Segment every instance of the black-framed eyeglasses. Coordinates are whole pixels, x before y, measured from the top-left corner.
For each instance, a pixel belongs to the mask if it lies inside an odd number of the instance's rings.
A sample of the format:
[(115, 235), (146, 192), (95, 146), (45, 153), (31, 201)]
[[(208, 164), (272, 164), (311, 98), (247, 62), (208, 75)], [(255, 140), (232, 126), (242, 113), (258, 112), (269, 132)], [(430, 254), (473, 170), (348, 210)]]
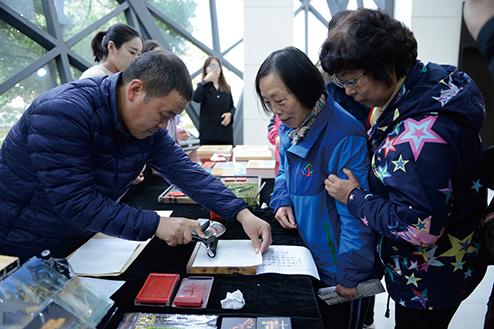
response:
[(355, 79), (348, 81), (340, 81), (336, 75), (334, 75), (333, 80), (332, 80), (335, 85), (341, 88), (346, 88), (344, 87), (348, 86), (352, 88), (357, 88), (358, 86), (357, 82), (363, 74), (365, 70), (363, 70)]

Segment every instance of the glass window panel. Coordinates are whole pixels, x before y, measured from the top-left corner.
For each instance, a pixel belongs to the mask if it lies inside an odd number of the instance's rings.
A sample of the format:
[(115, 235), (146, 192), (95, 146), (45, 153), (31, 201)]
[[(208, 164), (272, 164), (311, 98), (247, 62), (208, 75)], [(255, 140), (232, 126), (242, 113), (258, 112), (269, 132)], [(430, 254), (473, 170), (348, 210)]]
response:
[(3, 49), (8, 49), (8, 51), (2, 51), (0, 54), (0, 81), (4, 81), (10, 78), (45, 54), (46, 50), (41, 46), (26, 36), (22, 34), (4, 21), (0, 19), (0, 43)]
[(193, 123), (190, 117), (186, 111), (185, 111), (180, 114), (180, 126), (181, 126), (188, 131), (191, 136), (189, 140), (190, 140), (195, 137), (197, 138), (199, 137), (199, 133), (197, 128)]
[(311, 0), (310, 4), (329, 22), (331, 19), (331, 15), (330, 13), (328, 4), (326, 0)]
[(70, 72), (71, 70), (72, 75), (74, 78), (74, 80), (79, 80), (79, 79), (83, 72), (76, 68), (71, 65), (70, 68)]
[(239, 106), (238, 105), (238, 101), (243, 90), (244, 84), (243, 80), (237, 76), (237, 75), (230, 71), (226, 68), (224, 68), (224, 75), (227, 82), (230, 86), (233, 99), (235, 107)]
[(221, 52), (229, 48), (244, 36), (244, 17), (243, 13), (244, 9), (244, 2), (241, 0), (216, 0), (216, 5), (218, 20), (218, 27), (220, 39)]
[[(155, 22), (161, 31), (171, 50), (175, 54), (181, 57), (189, 52), (188, 45), (185, 44), (190, 42), (189, 41), (171, 29), (164, 23), (157, 19), (155, 19)], [(196, 48), (195, 46), (192, 47)]]
[[(372, 9), (376, 9), (377, 7), (377, 6), (373, 0), (363, 0), (363, 7)], [(347, 9), (352, 10), (354, 10), (358, 8), (358, 5), (357, 0), (350, 0), (347, 6)]]
[(377, 9), (378, 7), (374, 1), (372, 0), (364, 0), (363, 3), (364, 7), (366, 8), (373, 9)]
[(357, 9), (358, 5), (356, 0), (350, 0), (347, 6), (347, 9), (352, 10), (353, 10)]
[(49, 63), (20, 82), (6, 92), (0, 95), (0, 142), (3, 140), (10, 129), (19, 119), (27, 108), (35, 98), (59, 84), (58, 79), (58, 73), (55, 61), (53, 60), (49, 62)]
[[(175, 23), (177, 24), (185, 30), (193, 35), (198, 31), (205, 29), (210, 36), (210, 23), (206, 24), (205, 15), (209, 21), (209, 7), (207, 1), (198, 1), (198, 2), (191, 0), (145, 0), (160, 11)], [(162, 30), (164, 30), (166, 34), (172, 34), (175, 39), (176, 34), (168, 29), (167, 25), (155, 20)], [(196, 17), (196, 12), (199, 12), (199, 6), (200, 8), (201, 17)], [(169, 45), (173, 48), (175, 45)], [(201, 40), (202, 42), (207, 43)]]
[(305, 15), (303, 11), (301, 11), (294, 17), (293, 26), (293, 45), (297, 48), (305, 52)]
[(241, 71), (243, 71), (244, 67), (244, 43), (242, 42), (239, 44), (234, 48), (229, 51), (224, 57), (226, 60), (236, 68)]
[(191, 35), (196, 39), (200, 41), (208, 47), (212, 49), (213, 47), (212, 39), (211, 20), (209, 4), (209, 1), (201, 0), (203, 1), (197, 1), (196, 13), (200, 13), (198, 15), (194, 14), (190, 19), (192, 27)]
[(111, 19), (94, 31), (85, 37), (80, 41), (70, 48), (74, 51), (74, 52), (89, 62), (96, 65), (97, 64), (94, 60), (94, 58), (91, 46), (91, 42), (96, 33), (101, 30), (105, 31), (109, 29), (113, 24), (120, 23), (126, 23), (125, 15), (126, 14), (122, 13), (117, 16)]
[(88, 0), (84, 1), (76, 0), (55, 0), (55, 5), (64, 40), (67, 40), (71, 37), (99, 19), (109, 13), (119, 5), (117, 1), (113, 0)]
[(42, 2), (38, 0), (2, 0), (6, 5), (31, 22), (46, 32), (47, 30), (46, 22), (42, 6)]
[(208, 55), (189, 41), (171, 31), (165, 36), (173, 52), (182, 59), (186, 65), (188, 69), (190, 74), (202, 69), (204, 62), (208, 56)]
[(318, 20), (315, 16), (310, 13), (309, 16), (308, 27), (309, 31), (308, 36), (308, 55), (311, 60), (314, 64), (318, 61), (319, 57), (319, 51), (322, 44), (327, 36), (327, 27)]
[(301, 1), (299, 0), (294, 0), (293, 3), (293, 7), (294, 11), (297, 11), (302, 5)]

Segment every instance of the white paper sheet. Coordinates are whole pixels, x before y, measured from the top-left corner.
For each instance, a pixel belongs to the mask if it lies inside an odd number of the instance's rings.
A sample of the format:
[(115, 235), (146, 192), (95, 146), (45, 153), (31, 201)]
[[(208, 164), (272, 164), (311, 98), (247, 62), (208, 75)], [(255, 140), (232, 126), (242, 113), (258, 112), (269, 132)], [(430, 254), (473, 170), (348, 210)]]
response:
[(109, 280), (93, 278), (85, 277), (80, 277), (80, 279), (86, 282), (92, 286), (94, 288), (109, 298), (125, 283), (125, 281)]
[(263, 259), (262, 265), (257, 266), (257, 274), (269, 273), (290, 274), (310, 275), (320, 280), (316, 265), (310, 252), (307, 248), (302, 246), (280, 245), (271, 245), (263, 255), (262, 259)]
[(132, 241), (114, 238), (92, 238), (77, 250), (69, 259), (69, 261), (75, 273), (93, 274), (112, 273), (119, 273), (130, 258), (136, 249), (143, 241)]
[(201, 245), (193, 264), (194, 267), (248, 267), (260, 265), (262, 262), (262, 257), (260, 253), (256, 254), (251, 241), (249, 240), (219, 240), (216, 255), (214, 258), (210, 258), (207, 254), (205, 246), (201, 241)]
[(257, 274), (269, 273), (290, 274), (310, 275), (320, 280), (314, 260), (309, 250), (302, 246), (278, 245), (271, 245), (263, 255), (254, 253), (251, 240), (219, 240), (216, 257), (210, 258), (207, 254), (204, 244), (201, 244), (193, 263), (192, 267), (247, 267), (256, 266)]

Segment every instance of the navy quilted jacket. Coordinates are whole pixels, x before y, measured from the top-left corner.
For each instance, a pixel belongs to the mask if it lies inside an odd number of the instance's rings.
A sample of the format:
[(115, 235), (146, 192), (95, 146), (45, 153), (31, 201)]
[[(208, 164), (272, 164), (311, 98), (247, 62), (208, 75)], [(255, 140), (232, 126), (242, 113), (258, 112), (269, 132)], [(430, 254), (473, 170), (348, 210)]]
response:
[(36, 99), (9, 133), (2, 146), (0, 157), (0, 254), (9, 254), (27, 257), (38, 255), (43, 249), (50, 249), (55, 257), (66, 256), (96, 231), (130, 240), (143, 240), (153, 237), (160, 219), (156, 212), (133, 208), (116, 202), (127, 191), (145, 163), (150, 165), (170, 183), (177, 186), (189, 196), (229, 221), (247, 205), (232, 193), (220, 182), (197, 165), (192, 163), (180, 147), (175, 144), (165, 129), (145, 139), (139, 140), (122, 131), (117, 106), (117, 84), (120, 74), (114, 76), (85, 79), (62, 85), (47, 92)]

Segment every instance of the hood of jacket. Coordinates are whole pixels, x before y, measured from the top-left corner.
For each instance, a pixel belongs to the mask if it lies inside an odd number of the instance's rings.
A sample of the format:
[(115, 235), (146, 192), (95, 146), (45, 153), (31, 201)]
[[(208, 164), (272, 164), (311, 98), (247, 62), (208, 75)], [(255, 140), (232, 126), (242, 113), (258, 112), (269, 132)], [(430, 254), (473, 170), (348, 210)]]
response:
[(427, 64), (417, 61), (409, 73), (397, 95), (370, 130), (369, 135), (374, 146), (379, 144), (395, 126), (407, 118), (419, 115), (432, 115), (440, 113), (449, 117), (459, 124), (470, 128), (478, 132), (484, 127), (486, 114), (483, 97), (475, 83), (466, 73), (458, 71), (454, 66), (431, 63)]

